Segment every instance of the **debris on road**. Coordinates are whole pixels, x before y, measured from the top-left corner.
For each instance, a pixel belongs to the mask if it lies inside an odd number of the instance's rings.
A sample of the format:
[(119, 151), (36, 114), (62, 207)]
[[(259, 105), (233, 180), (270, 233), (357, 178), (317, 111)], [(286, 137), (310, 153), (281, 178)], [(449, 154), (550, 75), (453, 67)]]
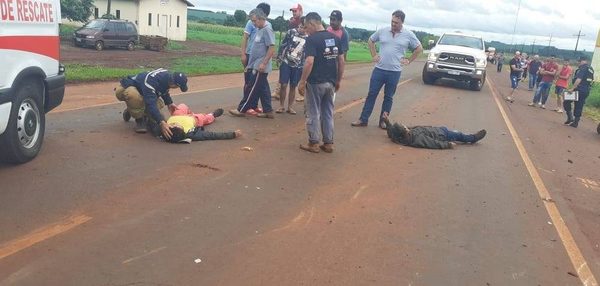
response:
[(203, 168), (204, 168), (214, 171), (221, 171), (220, 169), (204, 164), (198, 163), (193, 164), (194, 167)]
[(568, 274), (574, 277), (578, 277), (576, 278), (580, 277), (575, 273), (569, 271), (568, 273), (567, 271)]
[(203, 261), (199, 258), (198, 258), (193, 261), (197, 264), (202, 262)]
[(572, 164), (573, 164), (573, 161), (570, 159), (568, 159), (568, 162)]
[(244, 151), (253, 151), (254, 149), (252, 147), (246, 146), (241, 149)]
[(548, 197), (542, 199), (545, 201), (554, 203), (555, 202), (552, 198)]
[(552, 222), (548, 221), (547, 223), (550, 225), (552, 225)]

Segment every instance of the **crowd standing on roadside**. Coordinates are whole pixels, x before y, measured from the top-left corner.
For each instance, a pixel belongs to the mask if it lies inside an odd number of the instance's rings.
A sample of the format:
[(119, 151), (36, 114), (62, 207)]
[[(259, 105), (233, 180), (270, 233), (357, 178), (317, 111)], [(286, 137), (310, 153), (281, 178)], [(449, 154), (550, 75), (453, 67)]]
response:
[[(241, 43), (241, 63), (244, 68), (244, 84), (242, 97), (236, 109), (229, 110), (230, 114), (237, 117), (254, 116), (261, 118), (274, 118), (275, 113), (297, 114), (294, 105), (297, 89), (304, 106), (308, 144), (300, 144), (300, 149), (314, 153), (324, 152), (332, 154), (334, 139), (334, 108), (336, 93), (340, 90), (349, 46), (349, 34), (341, 25), (343, 20), (342, 11), (334, 9), (329, 16), (329, 26), (325, 29), (321, 16), (313, 11), (303, 17), (303, 6), (297, 2), (290, 9), (292, 16), (288, 23), (289, 30), (276, 53), (275, 48), (275, 35), (267, 17), (270, 12), (270, 5), (263, 2), (250, 12)], [(466, 134), (443, 127), (418, 126), (409, 128), (401, 124), (391, 124), (388, 117), (391, 112), (393, 101), (403, 68), (415, 60), (423, 51), (422, 45), (414, 33), (404, 27), (406, 14), (400, 9), (391, 14), (391, 25), (378, 30), (369, 37), (368, 44), (375, 67), (372, 71), (365, 102), (358, 120), (350, 124), (355, 127), (367, 127), (378, 93), (384, 88), (384, 99), (378, 118), (378, 127), (387, 130), (392, 141), (410, 146), (429, 148), (451, 148), (455, 142), (474, 143), (485, 137), (486, 131), (482, 130), (474, 134)], [(186, 74), (159, 69), (124, 78), (115, 90), (116, 97), (128, 105), (122, 116), (127, 122), (132, 116), (136, 122), (135, 132), (144, 133), (149, 129), (152, 133), (168, 142), (184, 142), (238, 138), (243, 134), (240, 130), (225, 132), (211, 132), (203, 130), (224, 112), (220, 108), (208, 114), (193, 114), (185, 104), (175, 105), (169, 94), (170, 89), (179, 88), (183, 92), (188, 91)], [(511, 93), (505, 99), (512, 103), (519, 83), (529, 77), (528, 90), (533, 92), (533, 100), (529, 105), (545, 108), (553, 83), (557, 107), (555, 111), (566, 114), (567, 118), (564, 124), (577, 127), (581, 117), (583, 106), (589, 94), (594, 72), (585, 56), (579, 59), (579, 67), (574, 73), (568, 59), (563, 59), (561, 68), (556, 62), (556, 56), (551, 56), (542, 63), (538, 55), (528, 56), (517, 51), (509, 62), (510, 70)], [(278, 92), (281, 105), (275, 112), (271, 105), (271, 92), (268, 79), (274, 57), (280, 65)], [(497, 71), (501, 73), (505, 55), (501, 52), (496, 55)], [(167, 120), (160, 112), (164, 106), (168, 106), (170, 116)], [(575, 97), (562, 98), (565, 91), (578, 93)], [(408, 50), (413, 51), (409, 59), (404, 56)], [(572, 76), (572, 88), (568, 86)]]

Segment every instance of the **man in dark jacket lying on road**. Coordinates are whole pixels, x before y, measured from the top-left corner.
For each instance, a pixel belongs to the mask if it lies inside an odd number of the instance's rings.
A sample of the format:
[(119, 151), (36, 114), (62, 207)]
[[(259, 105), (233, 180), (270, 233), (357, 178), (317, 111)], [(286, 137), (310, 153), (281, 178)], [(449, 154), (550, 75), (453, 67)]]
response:
[(386, 125), (389, 138), (395, 143), (419, 148), (438, 149), (451, 149), (456, 143), (454, 142), (470, 143), (474, 143), (484, 138), (486, 134), (486, 130), (484, 129), (474, 134), (467, 134), (457, 131), (452, 131), (445, 127), (419, 126), (407, 127), (404, 125), (396, 123), (391, 124), (385, 113), (383, 116), (383, 121)]

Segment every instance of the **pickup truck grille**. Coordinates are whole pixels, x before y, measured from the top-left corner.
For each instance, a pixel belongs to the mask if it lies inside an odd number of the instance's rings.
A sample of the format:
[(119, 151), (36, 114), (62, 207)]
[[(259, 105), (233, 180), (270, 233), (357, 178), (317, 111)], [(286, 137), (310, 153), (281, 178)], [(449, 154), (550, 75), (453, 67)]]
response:
[(462, 55), (458, 54), (450, 53), (445, 53), (445, 52), (440, 54), (438, 58), (439, 61), (444, 63), (453, 64), (463, 65), (472, 67), (475, 66), (475, 60), (473, 56)]

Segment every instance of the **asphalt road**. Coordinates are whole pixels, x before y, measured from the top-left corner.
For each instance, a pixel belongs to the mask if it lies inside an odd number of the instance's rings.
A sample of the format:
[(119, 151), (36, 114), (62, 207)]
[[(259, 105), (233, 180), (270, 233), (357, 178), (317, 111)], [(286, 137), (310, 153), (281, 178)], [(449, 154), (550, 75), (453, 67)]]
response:
[[(593, 122), (585, 119), (578, 129), (563, 126), (564, 117), (554, 112), (526, 106), (531, 94), (525, 89), (518, 90), (516, 102), (508, 105), (499, 98), (509, 92), (508, 74), (498, 74), (490, 67), (489, 79), (481, 92), (471, 91), (459, 83), (444, 80), (431, 87), (423, 84), (420, 75), (422, 63), (414, 63), (403, 72), (390, 118), (408, 125), (442, 125), (472, 133), (485, 127), (489, 135), (477, 145), (459, 145), (453, 150), (423, 150), (393, 144), (375, 124), (364, 129), (349, 126), (361, 112), (371, 70), (371, 66), (349, 66), (336, 102), (335, 153), (311, 154), (297, 148), (307, 140), (303, 115), (278, 115), (275, 120), (222, 116), (208, 130), (244, 130), (243, 139), (168, 145), (147, 135), (133, 134), (133, 124), (121, 121), (122, 104), (112, 104), (49, 114), (44, 148), (36, 160), (22, 166), (0, 166), (0, 285), (592, 285), (600, 275), (600, 140)], [(240, 86), (177, 96), (174, 101), (187, 103), (195, 112), (209, 112), (217, 107), (232, 108), (240, 100)], [(382, 102), (379, 98), (371, 121), (375, 123)]]

